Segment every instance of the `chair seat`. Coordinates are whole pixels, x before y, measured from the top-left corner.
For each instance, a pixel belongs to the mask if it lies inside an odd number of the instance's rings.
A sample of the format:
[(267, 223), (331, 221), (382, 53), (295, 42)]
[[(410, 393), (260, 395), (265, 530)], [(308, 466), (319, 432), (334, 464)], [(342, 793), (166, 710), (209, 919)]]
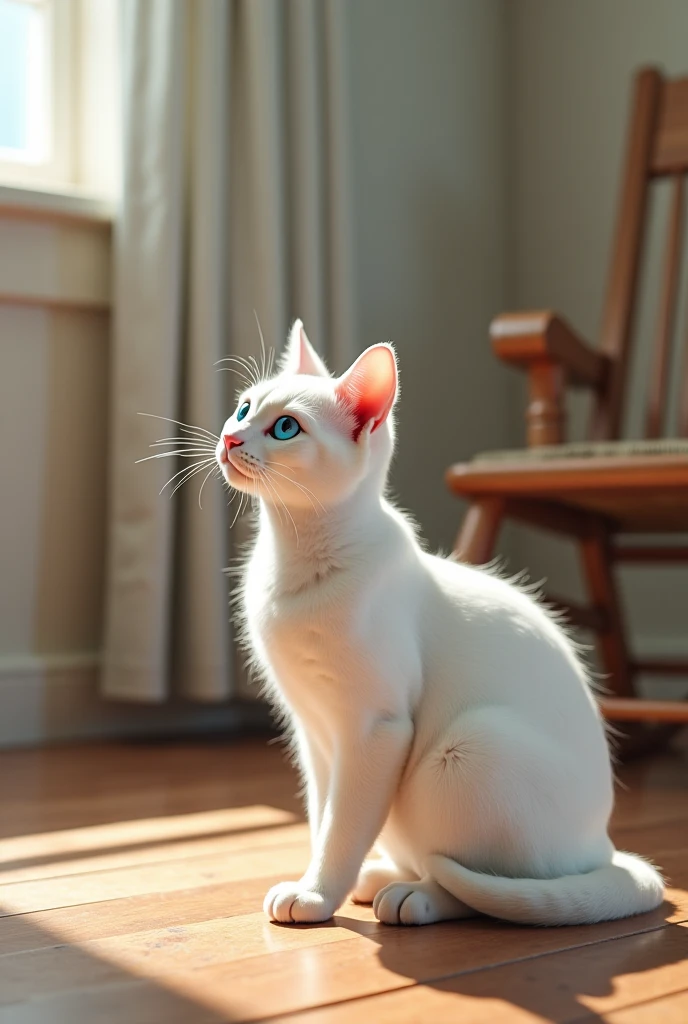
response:
[(581, 458), (590, 459), (603, 457), (607, 458), (652, 456), (663, 455), (688, 455), (688, 439), (670, 439), (653, 440), (631, 440), (596, 442), (580, 442), (557, 445), (540, 446), (524, 449), (513, 449), (489, 451), (476, 455), (472, 461), (540, 461), (544, 460)]
[(451, 466), (446, 475), (446, 484), (454, 494), (464, 497), (496, 496), (509, 500), (523, 499), (590, 511), (604, 515), (618, 532), (650, 533), (661, 532), (688, 533), (688, 440), (670, 440), (655, 441), (612, 442), (566, 445), (482, 453), (470, 462)]

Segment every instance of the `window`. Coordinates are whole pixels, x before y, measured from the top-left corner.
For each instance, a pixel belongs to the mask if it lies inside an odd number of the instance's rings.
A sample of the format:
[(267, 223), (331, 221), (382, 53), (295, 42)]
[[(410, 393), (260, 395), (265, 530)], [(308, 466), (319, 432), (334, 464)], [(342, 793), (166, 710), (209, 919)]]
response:
[(73, 177), (73, 155), (71, 143), (72, 83), (74, 12), (72, 0), (0, 0), (0, 151), (1, 177), (5, 181), (68, 183)]
[(117, 0), (0, 0), (0, 184), (24, 185), (33, 188), (78, 189), (111, 196), (115, 190), (117, 154), (116, 138), (117, 116), (116, 92)]

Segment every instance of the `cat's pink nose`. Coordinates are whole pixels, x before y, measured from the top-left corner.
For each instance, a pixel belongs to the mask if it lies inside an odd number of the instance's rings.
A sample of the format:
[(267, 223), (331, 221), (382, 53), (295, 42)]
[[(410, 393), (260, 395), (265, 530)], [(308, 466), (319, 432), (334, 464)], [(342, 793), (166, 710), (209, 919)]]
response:
[(239, 446), (243, 444), (243, 441), (231, 435), (224, 435), (223, 438), (226, 450), (228, 454), (233, 447)]

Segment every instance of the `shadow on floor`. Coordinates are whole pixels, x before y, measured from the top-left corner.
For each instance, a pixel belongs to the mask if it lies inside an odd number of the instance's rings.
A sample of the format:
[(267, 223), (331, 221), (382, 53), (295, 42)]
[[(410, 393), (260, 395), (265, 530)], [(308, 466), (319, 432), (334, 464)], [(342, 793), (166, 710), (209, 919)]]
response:
[[(688, 928), (667, 921), (673, 910), (668, 902), (656, 911), (627, 921), (557, 930), (559, 949), (551, 951), (551, 929), (523, 928), (483, 917), (456, 923), (448, 922), (420, 929), (383, 926), (371, 929), (371, 924), (347, 919), (344, 910), (336, 923), (379, 943), (378, 958), (386, 970), (444, 994), (447, 1001), (456, 996), (456, 1014), (470, 1021), (489, 1021), (494, 1010), (486, 1005), (480, 1010), (479, 1002), (486, 1000), (504, 1001), (547, 1020), (565, 1021), (580, 1020), (604, 1022), (605, 1017), (591, 1009), (590, 1003), (610, 996), (619, 988), (636, 991), (619, 1004), (639, 1002), (653, 993), (650, 989), (641, 994), (641, 986), (628, 977), (677, 965), (674, 991), (684, 987), (688, 979)], [(406, 988), (395, 993), (380, 995), (380, 999), (402, 1002)]]

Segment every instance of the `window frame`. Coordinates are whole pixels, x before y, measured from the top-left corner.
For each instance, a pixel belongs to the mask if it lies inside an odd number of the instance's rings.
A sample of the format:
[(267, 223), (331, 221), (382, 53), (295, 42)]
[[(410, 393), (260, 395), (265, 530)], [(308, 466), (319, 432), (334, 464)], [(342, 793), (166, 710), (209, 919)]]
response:
[(20, 3), (44, 9), (46, 58), (46, 143), (47, 155), (45, 160), (39, 161), (10, 157), (7, 150), (0, 149), (0, 184), (63, 189), (74, 187), (77, 167), (77, 151), (75, 97), (78, 73), (77, 60), (77, 36), (79, 20), (79, 0), (12, 0)]

